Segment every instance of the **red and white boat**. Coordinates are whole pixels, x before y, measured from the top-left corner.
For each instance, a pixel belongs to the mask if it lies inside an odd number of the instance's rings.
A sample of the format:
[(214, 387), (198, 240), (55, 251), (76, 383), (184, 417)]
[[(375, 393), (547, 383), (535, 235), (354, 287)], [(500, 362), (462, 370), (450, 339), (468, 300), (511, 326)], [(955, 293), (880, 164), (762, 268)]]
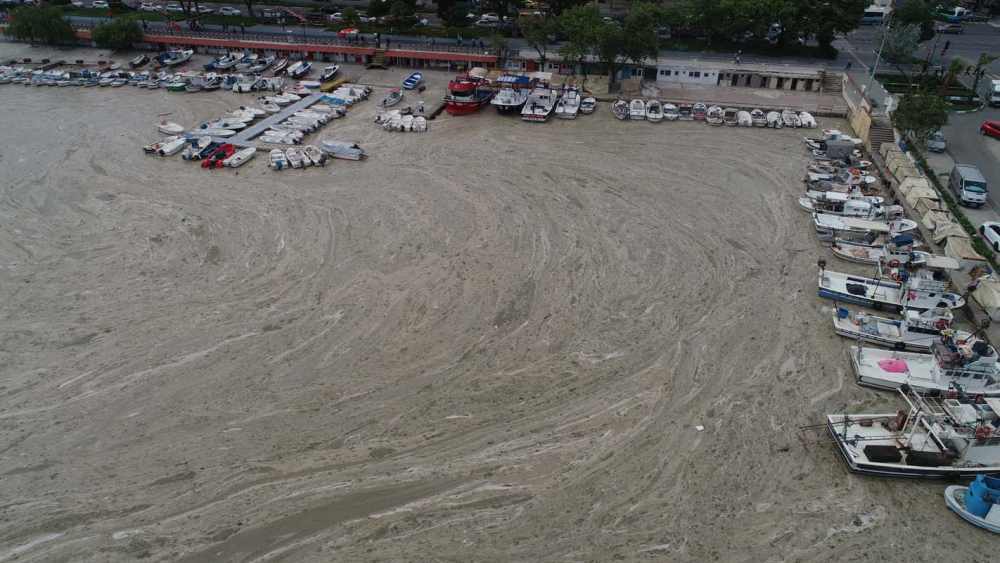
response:
[(462, 115), (474, 113), (490, 104), (494, 92), (483, 79), (465, 75), (461, 75), (449, 82), (448, 92), (444, 97), (447, 113), (454, 115)]

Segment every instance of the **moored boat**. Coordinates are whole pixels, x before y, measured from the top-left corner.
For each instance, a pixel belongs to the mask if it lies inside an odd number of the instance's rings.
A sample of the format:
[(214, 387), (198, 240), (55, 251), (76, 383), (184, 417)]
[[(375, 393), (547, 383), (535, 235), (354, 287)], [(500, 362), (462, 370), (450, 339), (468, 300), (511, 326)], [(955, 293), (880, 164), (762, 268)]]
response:
[(899, 313), (905, 309), (923, 311), (934, 308), (958, 308), (965, 305), (965, 297), (952, 293), (915, 289), (906, 282), (896, 282), (882, 278), (869, 278), (836, 272), (821, 267), (818, 278), (818, 296), (842, 303), (850, 303), (873, 309)]
[(694, 119), (693, 108), (692, 104), (684, 103), (680, 103), (678, 106), (678, 119), (685, 121), (690, 121)]
[(522, 120), (530, 122), (544, 122), (551, 116), (557, 101), (557, 94), (555, 90), (544, 86), (532, 89), (525, 104), (522, 109), (521, 114)]
[(467, 75), (460, 75), (449, 82), (447, 93), (444, 97), (446, 111), (452, 115), (467, 115), (478, 111), (489, 104), (494, 94), (483, 79)]
[(737, 123), (737, 118), (738, 110), (732, 107), (723, 109), (723, 121), (724, 125), (729, 126), (736, 126), (738, 122)]
[[(843, 307), (837, 307), (832, 316), (835, 331), (838, 335), (857, 341), (873, 344), (900, 351), (929, 352), (934, 344), (941, 336), (943, 331), (951, 330), (954, 318), (950, 308), (933, 308), (920, 312), (906, 309), (902, 313), (902, 319), (895, 319), (877, 316), (866, 311), (853, 311)], [(962, 331), (953, 331), (955, 341), (964, 344), (975, 338), (972, 334)]]
[(403, 81), (402, 86), (404, 89), (411, 90), (417, 87), (422, 80), (422, 76), (423, 76), (421, 72), (413, 72), (408, 78)]
[(257, 150), (256, 147), (248, 147), (236, 152), (223, 161), (223, 165), (233, 168), (237, 168), (251, 159), (255, 154)]
[(360, 160), (365, 156), (365, 152), (357, 143), (353, 143), (342, 141), (327, 140), (322, 142), (322, 150), (327, 154), (336, 158), (352, 160)]
[(497, 79), (497, 84), (500, 85), (500, 89), (490, 102), (499, 114), (519, 114), (528, 98), (530, 90), (531, 79), (525, 76), (511, 75), (503, 75)]
[(641, 99), (633, 99), (629, 105), (629, 120), (645, 120), (645, 102)]
[(572, 86), (563, 91), (563, 94), (555, 106), (555, 117), (562, 119), (575, 119), (579, 111), (581, 103), (578, 90)]
[(718, 126), (723, 124), (723, 111), (721, 107), (717, 106), (712, 106), (708, 108), (706, 116), (706, 123), (710, 125)]
[(707, 117), (707, 113), (708, 109), (706, 105), (700, 102), (694, 104), (691, 111), (693, 119), (698, 120), (703, 120)]
[(956, 485), (951, 485), (947, 487), (944, 494), (947, 506), (968, 522), (994, 533), (1000, 534), (1000, 479), (979, 474), (967, 487)]
[(660, 122), (663, 118), (662, 104), (656, 99), (651, 99), (646, 104), (646, 112), (645, 116), (647, 121), (654, 123)]
[(629, 116), (629, 103), (624, 100), (616, 100), (612, 106), (612, 110), (613, 114), (616, 118), (620, 120), (626, 120)]
[(590, 114), (595, 111), (597, 102), (595, 98), (591, 97), (586, 97), (581, 102), (580, 109), (580, 113), (585, 114)]
[(753, 126), (758, 127), (767, 127), (767, 121), (766, 114), (762, 110), (758, 109), (753, 109), (750, 113)]

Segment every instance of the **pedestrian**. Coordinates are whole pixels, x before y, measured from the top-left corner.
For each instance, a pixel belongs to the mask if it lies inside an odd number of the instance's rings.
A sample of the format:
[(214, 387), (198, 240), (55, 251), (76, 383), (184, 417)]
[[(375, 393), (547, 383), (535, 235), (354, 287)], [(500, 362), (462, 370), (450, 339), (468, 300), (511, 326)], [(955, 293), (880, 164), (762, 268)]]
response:
[(479, 47), (481, 50), (484, 49), (484, 42), (481, 38), (479, 42)]
[(737, 54), (734, 63), (735, 61), (735, 65), (739, 66), (740, 64), (740, 56), (741, 55)]
[(979, 75), (980, 80), (982, 80), (985, 76), (985, 72), (986, 72), (985, 68), (984, 68), (980, 70)]
[(245, 35), (246, 31), (245, 30), (245, 24), (240, 23), (242, 24), (240, 24), (241, 29), (241, 33)]
[(386, 38), (386, 47), (384, 48), (389, 49), (390, 47), (390, 42), (391, 36)]
[(431, 47), (436, 46), (436, 40), (433, 36), (431, 39)]
[(964, 75), (969, 77), (971, 69), (972, 68), (970, 64), (965, 70)]
[(228, 24), (225, 22), (223, 22), (222, 26), (223, 32), (229, 31), (228, 30)]
[(845, 70), (851, 70), (853, 61), (853, 59), (849, 59), (846, 65)]

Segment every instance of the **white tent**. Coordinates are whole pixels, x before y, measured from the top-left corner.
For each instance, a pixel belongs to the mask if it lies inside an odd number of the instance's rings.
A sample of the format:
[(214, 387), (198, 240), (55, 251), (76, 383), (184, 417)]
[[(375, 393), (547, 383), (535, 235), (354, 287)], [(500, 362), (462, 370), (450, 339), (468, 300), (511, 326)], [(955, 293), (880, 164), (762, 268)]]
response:
[(959, 226), (954, 224), (949, 224), (947, 225), (939, 225), (935, 231), (933, 237), (935, 243), (941, 244), (941, 241), (947, 238), (964, 238), (968, 239), (969, 235)]
[(914, 187), (906, 196), (906, 203), (912, 208), (914, 208), (918, 201), (923, 198), (935, 199), (938, 197), (936, 192), (933, 189), (924, 187)]
[(898, 152), (903, 153), (902, 149), (894, 142), (885, 142), (880, 145), (879, 152), (885, 161), (887, 159), (889, 153), (894, 152)]
[(926, 212), (921, 219), (921, 223), (925, 228), (934, 232), (940, 227), (946, 227), (952, 225), (951, 217), (946, 213), (941, 211), (935, 211), (931, 210)]
[(922, 177), (909, 177), (900, 181), (898, 189), (904, 196), (909, 194), (911, 189), (916, 186), (920, 186), (933, 189), (931, 185), (927, 179)]
[(980, 278), (977, 287), (971, 294), (973, 299), (982, 306), (983, 309), (993, 322), (1000, 321), (1000, 281), (993, 279), (993, 276), (985, 276)]
[(947, 237), (944, 241), (944, 255), (948, 257), (953, 258), (959, 262), (961, 266), (961, 270), (968, 272), (974, 267), (987, 265), (985, 259), (975, 251), (969, 238), (957, 237)]

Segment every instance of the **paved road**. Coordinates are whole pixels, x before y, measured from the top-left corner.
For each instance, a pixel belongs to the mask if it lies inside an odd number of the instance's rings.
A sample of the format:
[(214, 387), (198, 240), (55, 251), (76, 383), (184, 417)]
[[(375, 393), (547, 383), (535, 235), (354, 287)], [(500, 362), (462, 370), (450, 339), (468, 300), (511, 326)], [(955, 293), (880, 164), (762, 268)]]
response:
[(981, 124), (988, 119), (1000, 120), (1000, 108), (986, 108), (977, 112), (951, 116), (943, 131), (948, 141), (946, 151), (956, 163), (971, 164), (978, 167), (986, 179), (989, 187), (988, 206), (991, 212), (989, 218), (996, 220), (1000, 215), (1000, 140), (980, 135), (978, 131)]

